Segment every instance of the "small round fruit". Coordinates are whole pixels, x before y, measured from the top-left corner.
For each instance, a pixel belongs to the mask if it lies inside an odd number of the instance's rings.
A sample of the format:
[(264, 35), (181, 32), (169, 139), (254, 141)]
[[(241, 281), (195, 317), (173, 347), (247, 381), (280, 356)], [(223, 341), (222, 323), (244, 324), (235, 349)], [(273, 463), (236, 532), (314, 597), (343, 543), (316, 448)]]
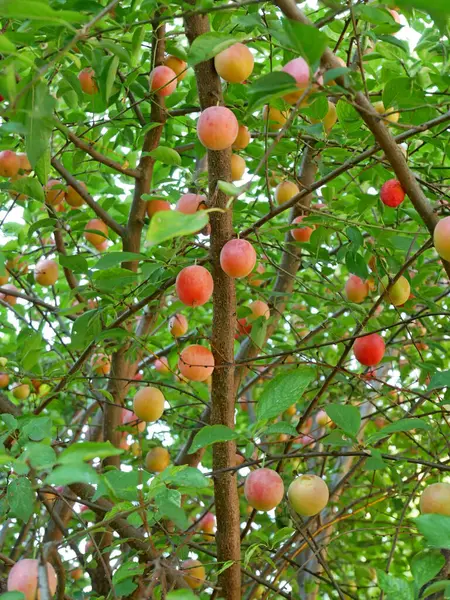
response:
[(399, 13), (395, 10), (393, 9), (389, 9), (389, 11), (391, 15), (395, 21), (396, 23), (401, 24), (401, 19)]
[(158, 473), (163, 471), (169, 466), (170, 462), (170, 455), (167, 449), (162, 447), (155, 447), (150, 450), (147, 454), (145, 460), (145, 464), (148, 471)]
[(32, 171), (32, 167), (26, 153), (17, 153), (17, 157), (19, 158), (19, 169), (23, 172), (28, 174)]
[(245, 166), (246, 168), (245, 160), (240, 156), (236, 154), (232, 154), (231, 159), (231, 181), (237, 181), (241, 180), (245, 172)]
[(290, 104), (295, 104), (300, 98), (308, 86), (310, 78), (310, 71), (308, 63), (303, 58), (299, 57), (290, 61), (284, 66), (282, 70), (292, 76), (295, 80), (299, 91), (289, 93), (282, 98)]
[(260, 275), (265, 273), (265, 268), (263, 264), (259, 263), (258, 263), (255, 270), (254, 271), (249, 277), (249, 282), (250, 286), (255, 287), (259, 287), (264, 283), (263, 279), (258, 278), (258, 274)]
[(81, 579), (82, 579), (84, 574), (82, 569), (81, 568), (77, 568), (70, 571), (70, 576), (73, 581), (77, 581)]
[(49, 180), (45, 187), (45, 191), (46, 203), (51, 206), (56, 206), (60, 204), (64, 200), (66, 193), (64, 188), (59, 180)]
[(231, 147), (235, 141), (238, 134), (239, 126), (236, 118), (232, 111), (223, 106), (213, 106), (205, 109), (200, 116), (197, 125), (197, 134), (199, 139), (203, 146), (210, 150), (214, 150), (219, 151)]
[(199, 527), (202, 532), (205, 533), (209, 534), (213, 534), (215, 525), (215, 517), (213, 513), (209, 512), (202, 517), (202, 518), (199, 523)]
[(5, 150), (0, 153), (0, 176), (7, 177), (14, 177), (18, 174), (20, 167), (20, 159), (16, 153), (10, 150)]
[(353, 349), (355, 357), (360, 363), (366, 366), (376, 366), (382, 359), (385, 352), (385, 343), (382, 337), (379, 334), (373, 333), (371, 334), (357, 338), (353, 346)]
[(178, 297), (182, 303), (188, 306), (201, 306), (208, 302), (213, 292), (214, 285), (212, 277), (207, 269), (199, 265), (192, 265), (181, 270), (177, 277), (175, 286)]
[(204, 583), (206, 578), (206, 574), (205, 569), (201, 562), (197, 560), (191, 559), (183, 561), (182, 565), (183, 577), (188, 586), (192, 589), (198, 589), (202, 587)]
[(252, 53), (243, 43), (236, 43), (215, 56), (214, 61), (215, 68), (220, 77), (226, 81), (232, 83), (242, 83), (250, 76), (253, 70), (254, 60)]
[[(309, 242), (310, 239), (313, 232), (313, 228), (304, 224), (301, 228), (291, 229), (291, 234), (293, 238), (297, 241), (304, 242)], [(293, 223), (297, 224), (298, 223), (302, 223), (304, 216), (301, 216), (294, 218)]]
[(172, 336), (176, 338), (180, 337), (186, 334), (188, 330), (188, 322), (185, 316), (181, 314), (175, 314), (169, 321), (169, 331)]
[(249, 307), (252, 313), (251, 320), (256, 319), (263, 316), (268, 320), (270, 316), (270, 311), (269, 307), (266, 302), (259, 300), (255, 300), (257, 301), (252, 302)]
[(426, 514), (430, 513), (450, 516), (450, 483), (436, 483), (427, 486), (420, 497), (420, 507), (421, 513)]
[[(122, 410), (122, 425), (129, 425), (133, 427), (136, 431), (135, 433), (143, 433), (146, 428), (146, 423), (143, 421), (138, 421), (136, 414), (132, 411), (124, 407)], [(126, 438), (126, 432), (123, 432), (125, 436)]]
[(311, 121), (313, 124), (322, 122), (326, 133), (328, 134), (337, 122), (338, 118), (337, 114), (336, 105), (328, 100), (328, 110), (324, 118), (319, 120), (311, 118)]
[(185, 348), (180, 355), (178, 363), (178, 367), (182, 375), (189, 380), (202, 382), (207, 380), (209, 376), (213, 374), (215, 362), (214, 357), (211, 351), (203, 346), (197, 345), (194, 344)]
[(246, 148), (250, 142), (251, 136), (247, 126), (239, 125), (238, 134), (232, 146), (232, 150), (241, 150)]
[(266, 468), (261, 468), (253, 471), (246, 477), (244, 488), (244, 494), (249, 504), (255, 509), (261, 511), (269, 511), (279, 505), (283, 498), (284, 492), (284, 485), (281, 477), (276, 471)]
[[(408, 281), (405, 277), (401, 276), (393, 285), (387, 293), (387, 297), (391, 303), (395, 306), (400, 306), (404, 304), (409, 298), (410, 294), (410, 285)], [(389, 282), (389, 278), (386, 276), (381, 279), (381, 292), (384, 292), (388, 286)]]
[(178, 81), (181, 81), (186, 77), (187, 73), (187, 63), (179, 58), (172, 55), (169, 55), (164, 61), (164, 65), (172, 70), (176, 75)]
[(111, 365), (110, 358), (103, 354), (98, 354), (92, 356), (91, 362), (92, 368), (95, 374), (100, 375), (107, 375), (110, 373)]
[(179, 199), (176, 206), (176, 210), (185, 214), (193, 214), (197, 212), (199, 208), (206, 205), (206, 196), (198, 194), (191, 193), (187, 193), (182, 195)]
[(81, 71), (78, 77), (82, 91), (89, 95), (94, 95), (98, 92), (98, 88), (94, 78), (95, 74), (93, 68), (86, 68)]
[(288, 181), (284, 181), (277, 185), (275, 192), (275, 199), (278, 204), (281, 205), (288, 201), (297, 194), (299, 193), (299, 188), (295, 183)]
[(135, 395), (133, 401), (133, 409), (136, 416), (139, 419), (146, 422), (153, 422), (158, 420), (162, 416), (164, 409), (165, 398), (161, 391), (157, 388), (148, 386), (140, 389)]
[(359, 276), (351, 274), (349, 277), (345, 285), (345, 292), (347, 299), (351, 302), (358, 303), (362, 303), (368, 295), (369, 291), (369, 287), (367, 282), (363, 281)]
[(8, 374), (4, 372), (0, 372), (0, 388), (2, 389), (6, 388), (9, 384), (10, 379), (9, 374)]
[(445, 260), (450, 261), (450, 215), (440, 220), (435, 227), (433, 235), (433, 239), (435, 248), (440, 257)]
[(57, 282), (58, 278), (58, 264), (56, 261), (49, 259), (41, 259), (37, 264), (35, 268), (34, 275), (35, 281), (39, 284), (43, 286), (52, 286)]
[(405, 197), (405, 192), (402, 187), (399, 181), (395, 179), (392, 179), (385, 182), (382, 187), (380, 193), (380, 198), (383, 203), (387, 206), (392, 207), (398, 207), (404, 201)]
[[(98, 248), (106, 239), (108, 235), (108, 227), (102, 220), (98, 219), (92, 219), (86, 224), (85, 229), (84, 236), (87, 242)], [(98, 231), (99, 233), (95, 233)]]
[(162, 211), (171, 211), (171, 206), (169, 202), (155, 199), (147, 202), (146, 206), (146, 210), (147, 214), (150, 218), (155, 214)]
[(30, 386), (27, 384), (17, 384), (13, 386), (12, 390), (11, 390), (14, 397), (19, 400), (24, 400), (29, 397), (30, 391)]
[(286, 112), (284, 113), (278, 109), (265, 105), (263, 112), (263, 117), (264, 123), (268, 123), (268, 129), (271, 131), (279, 131), (285, 124), (287, 120)]
[[(65, 198), (67, 203), (73, 208), (77, 208), (81, 207), (84, 203), (82, 196), (71, 186), (69, 186), (66, 192), (66, 196)], [(78, 184), (87, 192), (87, 185), (83, 182), (79, 181)]]
[[(38, 582), (38, 565), (39, 563), (37, 559), (22, 559), (15, 563), (9, 573), (7, 583), (7, 588), (8, 592), (21, 592), (25, 595), (25, 600), (39, 600), (40, 596)], [(53, 567), (50, 563), (46, 563), (47, 574), (50, 596), (53, 597), (56, 591), (57, 585), (57, 576)]]
[[(10, 307), (14, 306), (17, 302), (17, 296), (7, 294), (2, 292), (1, 294), (0, 292), (0, 299), (7, 303)], [(7, 290), (15, 292), (19, 292), (19, 291), (15, 285), (11, 284), (6, 284), (1, 287), (5, 290)]]
[(254, 248), (248, 241), (239, 239), (232, 239), (225, 244), (222, 249), (220, 255), (220, 265), (224, 272), (229, 276), (233, 278), (241, 278), (245, 277), (251, 273), (255, 266), (257, 257)]
[(321, 410), (317, 413), (316, 418), (316, 422), (320, 427), (324, 427), (332, 423), (332, 421), (324, 410)]
[(170, 368), (168, 360), (166, 357), (161, 357), (159, 360), (159, 358), (155, 360), (154, 366), (156, 371), (162, 374), (165, 374), (170, 372)]
[(165, 97), (170, 95), (175, 91), (177, 84), (177, 75), (172, 69), (164, 65), (160, 65), (153, 69), (150, 74), (150, 90), (160, 96)]
[(329, 492), (328, 487), (324, 480), (318, 476), (310, 474), (304, 474), (296, 478), (290, 485), (288, 491), (288, 498), (291, 505), (297, 514), (308, 517), (313, 516), (317, 514), (324, 509), (328, 502), (329, 498)]
[(393, 108), (385, 109), (384, 103), (382, 101), (378, 101), (373, 104), (373, 106), (378, 114), (383, 115), (385, 119), (392, 123), (397, 123), (400, 117), (400, 113), (395, 112)]

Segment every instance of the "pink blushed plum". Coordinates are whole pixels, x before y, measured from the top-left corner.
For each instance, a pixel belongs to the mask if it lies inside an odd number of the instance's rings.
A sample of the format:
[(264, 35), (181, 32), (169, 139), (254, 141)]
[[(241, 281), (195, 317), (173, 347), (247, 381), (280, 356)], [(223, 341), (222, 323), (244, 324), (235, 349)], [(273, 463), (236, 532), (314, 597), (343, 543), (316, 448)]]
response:
[(244, 486), (244, 494), (249, 504), (255, 509), (261, 511), (269, 511), (279, 505), (283, 498), (284, 492), (284, 485), (281, 477), (276, 471), (266, 468), (261, 468), (251, 472), (247, 477)]

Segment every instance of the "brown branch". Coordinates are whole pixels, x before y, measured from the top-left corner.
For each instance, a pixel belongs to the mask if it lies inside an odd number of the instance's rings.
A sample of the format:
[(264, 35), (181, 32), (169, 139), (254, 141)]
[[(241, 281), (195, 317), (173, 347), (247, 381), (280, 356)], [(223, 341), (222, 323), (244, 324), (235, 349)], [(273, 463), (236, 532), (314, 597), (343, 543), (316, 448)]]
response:
[(140, 176), (140, 171), (135, 169), (129, 169), (122, 166), (121, 164), (97, 151), (91, 144), (86, 142), (74, 134), (64, 125), (56, 119), (54, 119), (54, 124), (78, 149), (82, 150), (92, 157), (96, 161), (126, 176), (138, 179)]
[[(216, 188), (218, 180), (231, 181), (231, 148), (221, 151), (208, 151), (209, 205), (223, 210), (210, 213), (211, 235), (210, 249), (212, 272), (214, 282), (213, 303), (212, 346), (216, 365), (212, 378), (211, 403), (211, 423), (225, 425), (234, 429), (234, 331), (236, 315), (236, 302), (234, 281), (225, 274), (220, 265), (220, 252), (225, 243), (231, 239), (233, 232), (232, 211), (227, 209), (228, 197)], [(230, 473), (226, 472), (214, 479), (214, 490), (217, 524), (217, 557), (220, 564), (232, 560), (231, 566), (219, 575), (220, 596), (228, 600), (241, 600), (240, 545), (240, 512), (236, 478)], [(223, 103), (221, 81), (215, 70), (213, 59), (196, 65), (195, 72), (201, 109)], [(236, 445), (234, 441), (213, 444), (213, 469), (230, 467), (235, 463)], [(185, 18), (186, 34), (191, 45), (198, 36), (210, 31), (209, 20), (207, 16), (196, 15)]]
[(56, 158), (53, 158), (51, 162), (56, 171), (63, 177), (67, 184), (74, 188), (78, 194), (82, 197), (85, 202), (106, 225), (121, 237), (124, 237), (124, 227), (119, 224), (111, 217), (109, 213), (102, 208), (92, 197), (88, 192)]

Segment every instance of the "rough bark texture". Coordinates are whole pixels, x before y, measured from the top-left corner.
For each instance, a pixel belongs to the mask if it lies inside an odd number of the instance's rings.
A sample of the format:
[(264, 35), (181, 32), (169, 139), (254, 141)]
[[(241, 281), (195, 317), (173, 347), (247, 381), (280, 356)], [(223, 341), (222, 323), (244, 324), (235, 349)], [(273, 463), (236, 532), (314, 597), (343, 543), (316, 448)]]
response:
[[(234, 325), (236, 317), (236, 309), (234, 281), (225, 274), (220, 266), (219, 255), (223, 246), (232, 236), (233, 230), (231, 209), (224, 212), (214, 212), (210, 214), (211, 234), (211, 263), (214, 282), (214, 292), (213, 297), (214, 309), (212, 331), (212, 349), (214, 354), (216, 367), (213, 374), (211, 397), (211, 423), (225, 425), (234, 429)], [(228, 600), (239, 600), (241, 596), (240, 551), (240, 529), (239, 506), (236, 477), (232, 472), (224, 472), (214, 479), (217, 526), (217, 556), (219, 563), (234, 561), (233, 565), (226, 570), (219, 576), (220, 596)], [(223, 193), (217, 190), (217, 180), (231, 181), (231, 148), (223, 151), (208, 151), (209, 199), (210, 206), (225, 209), (228, 199)], [(223, 103), (221, 84), (211, 59), (196, 66), (195, 71), (201, 109)], [(213, 469), (217, 471), (234, 465), (236, 448), (234, 442), (217, 443), (213, 447)], [(196, 15), (186, 18), (186, 31), (190, 44), (198, 36), (209, 31), (209, 20), (207, 16)]]

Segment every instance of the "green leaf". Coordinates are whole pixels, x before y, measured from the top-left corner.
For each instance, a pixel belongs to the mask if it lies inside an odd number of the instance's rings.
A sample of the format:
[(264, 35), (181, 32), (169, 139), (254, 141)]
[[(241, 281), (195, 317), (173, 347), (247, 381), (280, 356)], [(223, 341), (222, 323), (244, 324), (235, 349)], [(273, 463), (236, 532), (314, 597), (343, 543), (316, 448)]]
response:
[(114, 490), (114, 494), (119, 498), (124, 500), (128, 500), (131, 502), (136, 500), (136, 489), (140, 482), (140, 475), (136, 469), (130, 472), (126, 472), (115, 470), (108, 471), (104, 476), (111, 489)]
[(161, 162), (168, 165), (175, 166), (181, 166), (181, 157), (179, 153), (175, 150), (169, 147), (162, 146), (158, 146), (157, 148), (147, 153), (148, 155)]
[(291, 527), (284, 527), (280, 529), (279, 529), (270, 540), (271, 546), (273, 548), (280, 544), (284, 541), (288, 540), (295, 532), (295, 531), (296, 530)]
[(248, 92), (249, 110), (253, 110), (259, 106), (266, 104), (275, 99), (285, 95), (288, 93), (298, 91), (295, 79), (290, 75), (282, 71), (274, 71), (259, 78), (254, 81)]
[(379, 569), (377, 569), (377, 578), (379, 587), (385, 592), (385, 600), (414, 600), (414, 592), (412, 583), (404, 579), (394, 577), (385, 573)]
[(361, 128), (362, 124), (362, 120), (359, 114), (353, 106), (346, 101), (341, 99), (338, 102), (336, 106), (337, 115), (338, 115), (339, 124), (348, 132), (354, 131)]
[[(443, 581), (438, 581), (433, 583), (425, 590), (423, 595), (421, 595), (421, 598), (425, 599), (430, 597), (438, 592), (450, 590), (450, 581), (446, 580), (441, 580)], [(443, 597), (448, 598), (447, 594)]]
[(328, 40), (327, 35), (312, 25), (308, 25), (288, 19), (283, 19), (282, 24), (283, 28), (289, 39), (292, 48), (304, 58), (308, 63), (312, 67), (317, 65), (327, 46)]
[(437, 514), (423, 514), (414, 520), (419, 531), (425, 538), (429, 546), (441, 549), (450, 549), (450, 516), (446, 516)]
[(36, 418), (27, 419), (25, 423), (22, 427), (23, 433), (31, 440), (35, 441), (39, 441), (45, 438), (50, 438), (51, 436), (52, 420), (48, 417), (42, 417)]
[(45, 197), (42, 185), (41, 185), (37, 179), (29, 177), (24, 177), (11, 182), (10, 189), (31, 198), (43, 203), (45, 202)]
[(365, 470), (373, 471), (386, 468), (388, 465), (383, 459), (380, 451), (372, 448), (371, 452), (371, 456), (366, 461), (364, 466)]
[(29, 462), (34, 469), (41, 470), (45, 469), (48, 470), (57, 462), (56, 454), (52, 447), (48, 445), (40, 443), (30, 443), (25, 447), (24, 451), (20, 457), (20, 461)]
[(418, 418), (412, 418), (408, 419), (402, 419), (398, 421), (391, 423), (374, 434), (369, 437), (367, 441), (369, 445), (382, 438), (393, 433), (410, 431), (415, 429), (429, 431), (432, 429), (430, 425), (423, 420)]
[(250, 338), (252, 342), (256, 347), (261, 348), (263, 347), (266, 338), (267, 326), (267, 319), (263, 316), (261, 316), (252, 323), (252, 327), (250, 335)]
[(224, 442), (233, 440), (238, 438), (239, 434), (228, 427), (226, 425), (217, 425), (205, 426), (196, 434), (192, 443), (189, 453), (192, 454), (201, 448), (205, 448), (208, 446), (218, 442)]
[(71, 22), (76, 23), (85, 20), (86, 16), (77, 12), (64, 10), (57, 11), (50, 7), (47, 2), (39, 0), (0, 0), (0, 17), (21, 19), (28, 20), (37, 20), (52, 23), (56, 23), (68, 26)]
[(326, 406), (325, 411), (335, 425), (344, 431), (348, 435), (354, 438), (358, 435), (361, 422), (361, 416), (359, 410), (355, 407), (351, 405), (346, 405), (330, 404)]
[(75, 483), (80, 483), (97, 484), (99, 481), (99, 477), (95, 470), (89, 465), (82, 463), (68, 463), (67, 465), (56, 467), (48, 476), (45, 481), (46, 484), (60, 486), (69, 485)]
[(175, 486), (180, 487), (203, 488), (210, 486), (210, 479), (204, 476), (199, 469), (192, 467), (182, 466), (180, 467), (172, 467), (165, 470), (161, 477), (164, 482), (169, 483)]
[(7, 413), (1, 413), (0, 417), (7, 427), (8, 432), (16, 430), (18, 428), (18, 424), (17, 420), (14, 416)]
[(428, 386), (427, 391), (431, 391), (431, 390), (440, 388), (450, 386), (450, 370), (445, 371), (436, 372), (432, 375), (431, 380)]
[(316, 376), (315, 372), (312, 368), (304, 367), (285, 374), (278, 375), (266, 385), (257, 404), (256, 411), (259, 420), (264, 419), (270, 419), (279, 416), (290, 406), (300, 400), (304, 392)]
[(16, 52), (16, 48), (14, 44), (10, 41), (6, 35), (6, 34), (2, 33), (0, 37), (0, 52), (3, 54), (13, 54)]
[(411, 571), (419, 589), (434, 578), (440, 571), (445, 564), (445, 560), (442, 554), (436, 550), (425, 550), (414, 556), (411, 561)]
[(31, 482), (25, 477), (18, 477), (9, 484), (7, 491), (7, 498), (11, 510), (18, 518), (24, 522), (27, 522), (34, 510), (35, 494), (32, 488)]
[(235, 36), (221, 32), (209, 32), (200, 35), (194, 40), (189, 49), (187, 62), (189, 66), (194, 66), (210, 59), (242, 39), (242, 36)]
[(58, 457), (58, 462), (65, 463), (80, 461), (89, 461), (96, 458), (103, 459), (112, 456), (123, 454), (123, 450), (112, 445), (108, 440), (107, 442), (82, 442), (74, 444), (65, 449)]
[(382, 98), (384, 106), (386, 110), (392, 107), (404, 106), (411, 104), (410, 99), (413, 93), (414, 84), (412, 79), (408, 77), (400, 77), (389, 80), (383, 90)]
[[(166, 597), (167, 600), (198, 600), (198, 598), (192, 591), (185, 589), (178, 589), (180, 590), (175, 590), (168, 593)], [(13, 600), (15, 599), (10, 599)]]
[(75, 255), (69, 256), (60, 254), (59, 259), (60, 265), (67, 268), (71, 270), (75, 273), (86, 273), (89, 267), (87, 261), (83, 256), (79, 255)]
[(206, 210), (200, 210), (193, 214), (185, 214), (175, 210), (173, 211), (161, 211), (153, 215), (147, 234), (147, 240), (150, 245), (154, 246), (171, 239), (199, 232), (207, 225), (209, 217)]
[(347, 251), (345, 258), (346, 265), (349, 272), (356, 275), (364, 280), (368, 277), (369, 273), (368, 268), (366, 262), (359, 252)]
[(298, 436), (298, 433), (293, 425), (284, 421), (279, 421), (281, 422), (271, 424), (267, 427), (265, 427), (261, 433), (265, 435), (280, 434), (287, 434), (296, 437)]
[(340, 77), (345, 75), (351, 71), (352, 70), (347, 67), (338, 67), (340, 68), (330, 69), (325, 72), (323, 77), (324, 85), (328, 84), (331, 81), (335, 80)]
[(0, 595), (0, 599), (3, 600), (25, 600), (25, 596), (22, 592), (18, 592), (14, 591), (15, 592), (7, 592), (3, 594)]
[(218, 189), (224, 193), (226, 195), (232, 197), (236, 197), (240, 195), (245, 187), (246, 186), (237, 186), (231, 183), (220, 180), (217, 183), (217, 185)]
[(141, 51), (142, 44), (145, 38), (146, 30), (145, 26), (140, 26), (135, 29), (133, 35), (131, 45), (131, 66), (135, 68), (138, 64), (139, 58)]
[(101, 257), (98, 261), (94, 266), (95, 269), (101, 270), (110, 268), (127, 261), (140, 261), (147, 258), (145, 255), (131, 252), (110, 252)]
[(111, 59), (108, 68), (104, 90), (104, 98), (106, 103), (108, 103), (110, 97), (112, 92), (115, 81), (117, 76), (117, 72), (119, 64), (119, 57), (115, 55)]
[(170, 489), (164, 486), (157, 491), (154, 498), (156, 506), (161, 515), (165, 516), (172, 520), (179, 529), (185, 529), (189, 526), (189, 522), (184, 511), (181, 507), (181, 495), (179, 491), (172, 489)]

